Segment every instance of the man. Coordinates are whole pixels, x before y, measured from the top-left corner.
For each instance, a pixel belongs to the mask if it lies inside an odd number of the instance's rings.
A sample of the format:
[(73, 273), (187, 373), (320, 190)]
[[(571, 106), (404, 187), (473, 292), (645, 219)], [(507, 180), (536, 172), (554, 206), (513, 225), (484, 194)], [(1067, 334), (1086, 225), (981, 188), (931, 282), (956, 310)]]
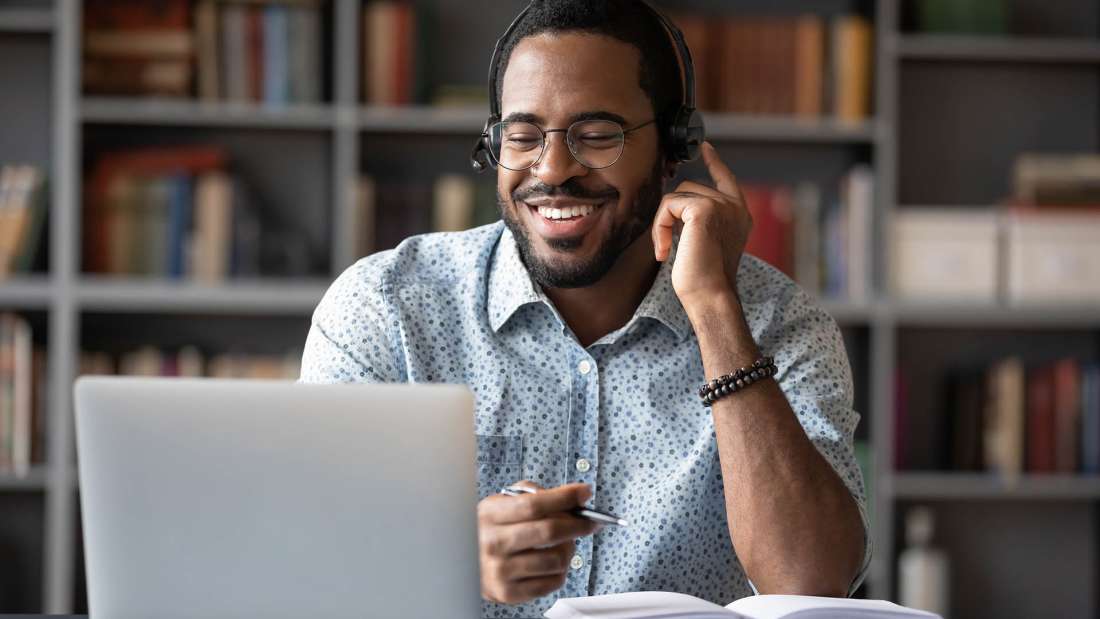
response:
[[(869, 558), (862, 480), (853, 456), (852, 433), (860, 418), (852, 409), (850, 373), (837, 325), (786, 277), (742, 251), (752, 225), (736, 180), (709, 144), (702, 153), (713, 184), (686, 182), (664, 193), (677, 168), (666, 156), (668, 112), (683, 101), (679, 70), (669, 35), (635, 0), (548, 0), (535, 3), (502, 49), (498, 90), (505, 127), (497, 177), (502, 222), (462, 233), (424, 235), (358, 262), (337, 280), (317, 309), (307, 343), (301, 379), (310, 382), (390, 381), (467, 383), (475, 393), (478, 443), (480, 568), (486, 616), (539, 616), (558, 598), (636, 590), (679, 591), (721, 603), (759, 592), (844, 596), (859, 586)], [(704, 406), (698, 392), (702, 382), (753, 364), (765, 355), (774, 357), (778, 372)], [(582, 503), (623, 516), (630, 526), (602, 528), (568, 513)], [(498, 494), (501, 487), (521, 481), (540, 491), (515, 498)], [(410, 452), (409, 460), (432, 456)]]

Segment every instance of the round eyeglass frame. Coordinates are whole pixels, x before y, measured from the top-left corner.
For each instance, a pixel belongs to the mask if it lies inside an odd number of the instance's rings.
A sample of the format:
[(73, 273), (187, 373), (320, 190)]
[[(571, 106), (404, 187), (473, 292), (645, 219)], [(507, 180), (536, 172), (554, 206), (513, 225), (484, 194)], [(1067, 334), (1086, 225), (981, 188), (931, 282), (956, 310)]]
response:
[[(498, 165), (510, 171), (525, 171), (538, 164), (547, 151), (547, 138), (549, 133), (564, 133), (566, 146), (574, 160), (587, 169), (592, 170), (605, 169), (615, 164), (621, 157), (625, 149), (625, 136), (629, 133), (655, 123), (658, 119), (654, 118), (629, 128), (625, 128), (616, 121), (604, 119), (588, 119), (575, 121), (566, 128), (548, 129), (543, 129), (537, 125), (528, 121), (499, 121), (491, 125), (482, 136), (491, 145), (492, 141), (489, 137), (495, 129), (505, 124), (518, 123), (528, 124), (540, 132), (542, 146), (538, 157), (525, 167), (515, 168), (505, 165), (500, 161), (499, 154), (491, 147), (487, 149), (494, 162)], [(592, 122), (604, 122), (618, 127), (623, 138), (616, 156), (611, 162), (603, 166), (591, 166), (587, 164), (578, 156), (568, 138), (569, 132), (577, 125)]]

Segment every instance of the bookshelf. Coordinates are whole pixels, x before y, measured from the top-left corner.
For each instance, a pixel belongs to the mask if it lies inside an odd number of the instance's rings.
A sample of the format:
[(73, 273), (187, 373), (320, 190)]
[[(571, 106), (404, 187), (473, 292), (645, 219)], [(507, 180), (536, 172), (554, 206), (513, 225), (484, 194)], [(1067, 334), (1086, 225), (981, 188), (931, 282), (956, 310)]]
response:
[[(82, 349), (143, 342), (169, 347), (189, 338), (221, 348), (263, 348), (266, 334), (278, 333), (278, 343), (304, 340), (309, 315), (331, 280), (356, 258), (350, 233), (355, 183), (363, 172), (379, 175), (416, 168), (421, 179), (448, 172), (469, 174), (466, 157), (486, 112), (482, 108), (379, 107), (360, 104), (359, 0), (330, 0), (326, 5), (325, 89), (322, 103), (274, 108), (255, 104), (83, 96), (79, 88), (81, 3), (75, 0), (0, 0), (0, 79), (25, 85), (17, 96), (0, 98), (0, 160), (27, 160), (50, 170), (51, 184), (49, 270), (0, 283), (0, 310), (30, 315), (49, 352), (48, 460), (23, 479), (0, 475), (0, 547), (17, 558), (0, 568), (1, 611), (67, 613), (84, 609), (70, 390)], [(773, 5), (763, 0), (693, 0), (681, 3), (694, 11), (859, 12), (873, 19), (876, 38), (874, 120), (856, 124), (708, 113), (708, 132), (740, 178), (780, 181), (799, 177), (830, 184), (854, 163), (870, 163), (875, 175), (873, 296), (865, 302), (826, 300), (823, 305), (841, 323), (856, 378), (856, 407), (864, 417), (857, 434), (872, 444), (875, 554), (864, 592), (869, 597), (894, 598), (897, 587), (893, 566), (902, 543), (903, 510), (914, 504), (933, 504), (944, 529), (942, 542), (957, 563), (960, 585), (975, 592), (959, 602), (956, 617), (982, 616), (982, 605), (997, 597), (1001, 616), (1028, 616), (1021, 597), (1036, 589), (1071, 591), (1044, 614), (1082, 617), (1100, 612), (1100, 523), (1095, 515), (1100, 493), (1096, 478), (1027, 475), (1012, 487), (986, 475), (893, 469), (895, 374), (914, 363), (925, 388), (937, 387), (943, 368), (955, 354), (981, 359), (1012, 351), (1051, 355), (1068, 350), (1091, 360), (1100, 356), (1100, 307), (927, 304), (893, 300), (887, 290), (888, 234), (894, 212), (924, 205), (989, 204), (1003, 193), (1012, 154), (1025, 148), (1096, 151), (1100, 145), (1100, 8), (1071, 0), (1016, 0), (1019, 14), (1049, 17), (1009, 38), (917, 34), (911, 24), (914, 0), (800, 0)], [(326, 251), (308, 278), (240, 280), (214, 285), (84, 274), (79, 260), (83, 164), (97, 153), (117, 146), (214, 142), (227, 147), (273, 197), (270, 206)], [(462, 0), (430, 0), (450, 29), (431, 79), (437, 83), (482, 83), (491, 46), (524, 2), (486, 2), (475, 11)], [(1076, 537), (1055, 542), (1049, 549), (1090, 568), (1067, 576), (1054, 567), (1017, 572), (984, 568), (1023, 557), (1040, 567), (1043, 537), (1061, 526)], [(991, 522), (989, 533), (975, 529), (977, 517)], [(931, 397), (913, 403), (922, 410), (933, 408)]]

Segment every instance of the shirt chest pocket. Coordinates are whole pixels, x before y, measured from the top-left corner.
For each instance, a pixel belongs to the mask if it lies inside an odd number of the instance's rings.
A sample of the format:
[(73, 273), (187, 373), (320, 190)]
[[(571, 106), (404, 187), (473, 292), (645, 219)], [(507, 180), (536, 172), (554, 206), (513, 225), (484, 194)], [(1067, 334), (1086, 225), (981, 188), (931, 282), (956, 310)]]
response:
[(524, 441), (522, 435), (477, 435), (478, 499), (480, 500), (491, 494), (498, 493), (503, 487), (523, 479), (523, 463)]

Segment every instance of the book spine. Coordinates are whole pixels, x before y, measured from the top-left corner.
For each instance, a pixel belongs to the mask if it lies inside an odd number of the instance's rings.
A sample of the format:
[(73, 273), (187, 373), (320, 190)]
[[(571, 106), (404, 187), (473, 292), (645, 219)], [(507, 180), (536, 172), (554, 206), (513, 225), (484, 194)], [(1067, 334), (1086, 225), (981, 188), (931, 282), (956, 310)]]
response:
[(278, 106), (285, 105), (289, 100), (289, 86), (288, 82), (289, 64), (289, 27), (286, 7), (278, 4), (270, 4), (263, 8), (264, 33), (263, 38), (264, 59), (263, 63), (264, 77), (263, 81), (264, 91), (264, 101), (267, 105)]

